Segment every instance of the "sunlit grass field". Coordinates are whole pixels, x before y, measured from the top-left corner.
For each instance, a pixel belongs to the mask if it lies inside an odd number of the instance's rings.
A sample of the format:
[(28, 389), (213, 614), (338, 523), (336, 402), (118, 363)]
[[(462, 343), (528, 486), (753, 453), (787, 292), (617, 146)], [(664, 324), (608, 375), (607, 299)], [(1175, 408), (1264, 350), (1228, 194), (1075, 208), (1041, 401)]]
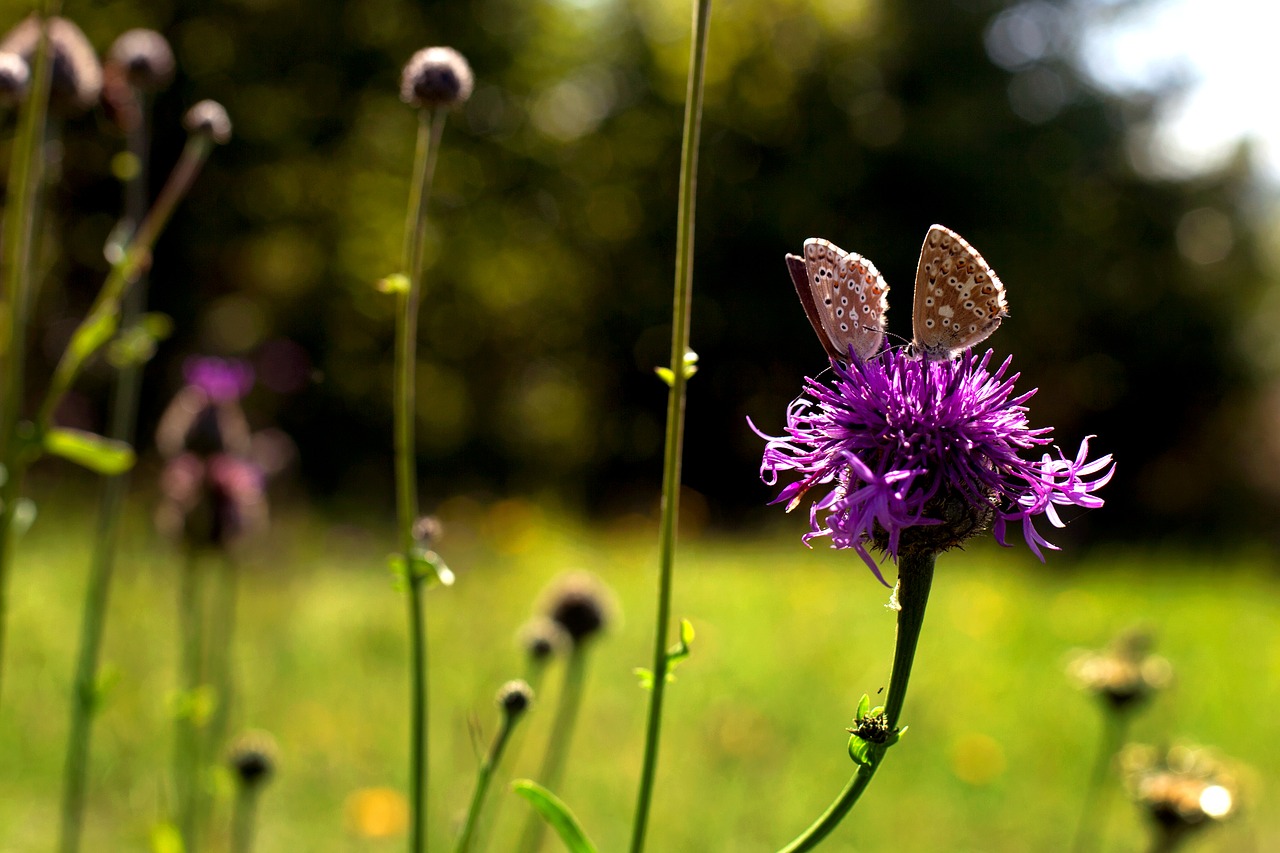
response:
[[(1081, 563), (1055, 554), (1046, 569), (1022, 550), (984, 544), (941, 557), (904, 718), (911, 729), (889, 756), (867, 795), (823, 849), (875, 851), (1017, 851), (1066, 849), (1076, 824), (1100, 726), (1097, 709), (1062, 674), (1072, 648), (1103, 645), (1121, 628), (1145, 623), (1175, 668), (1176, 682), (1135, 721), (1134, 738), (1158, 744), (1189, 740), (1213, 745), (1242, 763), (1244, 812), (1191, 842), (1192, 851), (1280, 850), (1280, 752), (1275, 710), (1280, 704), (1280, 590), (1273, 560), (1260, 554), (1102, 552)], [(841, 789), (852, 770), (844, 730), (861, 696), (886, 685), (894, 632), (887, 593), (854, 556), (801, 546), (799, 517), (765, 534), (686, 536), (678, 557), (675, 610), (696, 625), (694, 651), (668, 696), (651, 851), (773, 851), (803, 829)], [(406, 607), (385, 566), (391, 529), (287, 515), (245, 558), (236, 658), (242, 687), (233, 728), (267, 728), (281, 744), (280, 770), (261, 801), (259, 849), (269, 851), (402, 850), (404, 837), (363, 838), (353, 825), (347, 798), (360, 788), (406, 788)], [(623, 616), (596, 645), (564, 795), (602, 851), (626, 849), (639, 769), (645, 699), (631, 670), (650, 665), (656, 536), (644, 521), (589, 528), (516, 500), (486, 506), (458, 501), (443, 507), (448, 532), (440, 548), (458, 576), (456, 586), (430, 594), (432, 847), (446, 850), (470, 794), (477, 759), (497, 721), (492, 697), (502, 681), (525, 673), (514, 632), (533, 611), (540, 588), (564, 569), (592, 569), (614, 588)], [(49, 508), (22, 544), (14, 578), (4, 695), (0, 709), (0, 851), (54, 849), (71, 676), (89, 541), (90, 516)], [(176, 682), (175, 554), (151, 535), (141, 510), (132, 520), (114, 591), (105, 655), (115, 678), (95, 733), (85, 845), (88, 850), (144, 850), (152, 825), (165, 816), (172, 733), (166, 703)], [(508, 756), (505, 779), (535, 772), (555, 701), (556, 669)], [(1144, 850), (1145, 828), (1117, 788), (1110, 806), (1108, 850)], [(512, 850), (528, 807), (499, 787), (489, 850)], [(225, 820), (229, 798), (224, 790), (215, 822)]]

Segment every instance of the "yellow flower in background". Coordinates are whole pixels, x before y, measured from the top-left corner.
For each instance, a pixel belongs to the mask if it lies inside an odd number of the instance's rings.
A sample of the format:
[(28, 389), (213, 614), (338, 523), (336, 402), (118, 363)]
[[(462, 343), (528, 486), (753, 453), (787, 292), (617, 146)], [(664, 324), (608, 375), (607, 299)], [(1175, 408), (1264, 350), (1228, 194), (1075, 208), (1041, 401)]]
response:
[(347, 796), (344, 806), (345, 819), (348, 830), (353, 834), (368, 838), (388, 838), (403, 834), (408, 826), (409, 814), (408, 802), (402, 793), (392, 788), (374, 787), (358, 789)]

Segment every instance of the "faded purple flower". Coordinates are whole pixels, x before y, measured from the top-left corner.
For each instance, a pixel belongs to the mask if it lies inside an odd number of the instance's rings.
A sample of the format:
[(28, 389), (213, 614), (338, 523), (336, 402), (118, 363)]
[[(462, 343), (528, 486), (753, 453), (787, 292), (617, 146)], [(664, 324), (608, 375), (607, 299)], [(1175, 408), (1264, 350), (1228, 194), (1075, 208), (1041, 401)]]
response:
[(157, 513), (157, 524), (163, 532), (196, 548), (226, 549), (248, 535), (265, 528), (267, 516), (265, 477), (261, 469), (251, 461), (224, 454), (204, 458), (194, 453), (186, 453), (169, 461), (162, 471), (160, 485), (162, 500)]
[(881, 581), (885, 581), (867, 548), (869, 542), (897, 561), (905, 533), (911, 531), (914, 546), (939, 551), (954, 547), (989, 524), (1003, 546), (1008, 524), (1019, 525), (1030, 550), (1043, 560), (1042, 548), (1057, 549), (1037, 532), (1032, 519), (1041, 514), (1061, 528), (1056, 506), (1100, 507), (1104, 501), (1092, 494), (1109, 480), (1114, 470), (1110, 455), (1089, 461), (1087, 438), (1074, 458), (1045, 453), (1037, 460), (1022, 456), (1052, 442), (1050, 428), (1031, 429), (1025, 405), (1035, 391), (1012, 397), (1018, 374), (1008, 375), (1011, 358), (990, 372), (991, 350), (979, 358), (968, 351), (956, 360), (922, 360), (900, 350), (888, 350), (866, 361), (854, 358), (847, 366), (832, 360), (833, 377), (828, 384), (808, 377), (804, 393), (788, 407), (786, 434), (778, 438), (755, 431), (767, 440), (761, 467), (762, 480), (773, 486), (782, 477), (789, 479), (775, 500), (793, 510), (813, 490), (808, 541), (826, 535), (836, 548), (854, 548)]
[(254, 381), (253, 369), (245, 362), (233, 359), (222, 359), (214, 357), (191, 357), (183, 363), (183, 373), (188, 384), (200, 388), (214, 402), (218, 403), (239, 400), (251, 389)]

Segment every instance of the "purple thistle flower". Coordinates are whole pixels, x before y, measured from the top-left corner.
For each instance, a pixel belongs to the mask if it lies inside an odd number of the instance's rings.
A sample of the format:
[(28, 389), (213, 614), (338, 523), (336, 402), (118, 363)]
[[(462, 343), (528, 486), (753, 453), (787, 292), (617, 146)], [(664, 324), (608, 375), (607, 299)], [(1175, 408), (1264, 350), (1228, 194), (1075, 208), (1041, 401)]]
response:
[(786, 503), (789, 512), (814, 491), (806, 543), (816, 537), (829, 536), (833, 547), (854, 549), (884, 584), (885, 580), (866, 547), (869, 542), (896, 561), (905, 547), (942, 551), (956, 546), (989, 525), (1003, 546), (1008, 525), (1020, 525), (1028, 547), (1043, 561), (1042, 548), (1057, 549), (1034, 528), (1033, 517), (1044, 514), (1055, 527), (1064, 527), (1055, 507), (1063, 504), (1095, 509), (1104, 503), (1093, 493), (1110, 479), (1115, 469), (1110, 454), (1090, 462), (1086, 438), (1074, 459), (1044, 453), (1039, 460), (1025, 459), (1022, 454), (1052, 442), (1050, 428), (1030, 429), (1025, 405), (1035, 391), (1012, 397), (1018, 374), (1008, 375), (1011, 358), (990, 372), (991, 350), (979, 358), (967, 351), (958, 360), (923, 360), (898, 349), (885, 351), (865, 361), (853, 357), (847, 366), (832, 360), (833, 377), (828, 384), (808, 377), (804, 393), (788, 406), (786, 435), (774, 438), (751, 426), (767, 442), (761, 465), (761, 479), (773, 486), (785, 472), (795, 472), (773, 503)]
[(183, 373), (187, 383), (204, 391), (210, 400), (216, 403), (235, 401), (245, 396), (254, 384), (254, 374), (252, 368), (245, 362), (232, 359), (222, 359), (214, 357), (191, 357), (183, 363)]

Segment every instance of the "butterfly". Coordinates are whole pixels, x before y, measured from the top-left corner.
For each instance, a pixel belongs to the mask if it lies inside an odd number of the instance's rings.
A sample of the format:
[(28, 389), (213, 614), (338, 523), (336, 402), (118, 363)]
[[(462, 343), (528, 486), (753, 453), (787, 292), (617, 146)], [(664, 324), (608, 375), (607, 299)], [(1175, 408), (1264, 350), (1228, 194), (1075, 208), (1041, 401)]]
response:
[[(932, 225), (926, 236), (917, 267), (913, 312), (913, 350), (927, 359), (948, 359), (988, 338), (1008, 315), (1004, 286), (980, 254), (959, 235), (941, 225)], [(811, 238), (804, 242), (804, 257), (788, 254), (785, 261), (806, 314), (829, 356), (847, 362), (850, 350), (863, 361), (879, 351), (885, 334), (888, 285), (872, 262), (860, 255), (846, 252), (825, 239)]]

